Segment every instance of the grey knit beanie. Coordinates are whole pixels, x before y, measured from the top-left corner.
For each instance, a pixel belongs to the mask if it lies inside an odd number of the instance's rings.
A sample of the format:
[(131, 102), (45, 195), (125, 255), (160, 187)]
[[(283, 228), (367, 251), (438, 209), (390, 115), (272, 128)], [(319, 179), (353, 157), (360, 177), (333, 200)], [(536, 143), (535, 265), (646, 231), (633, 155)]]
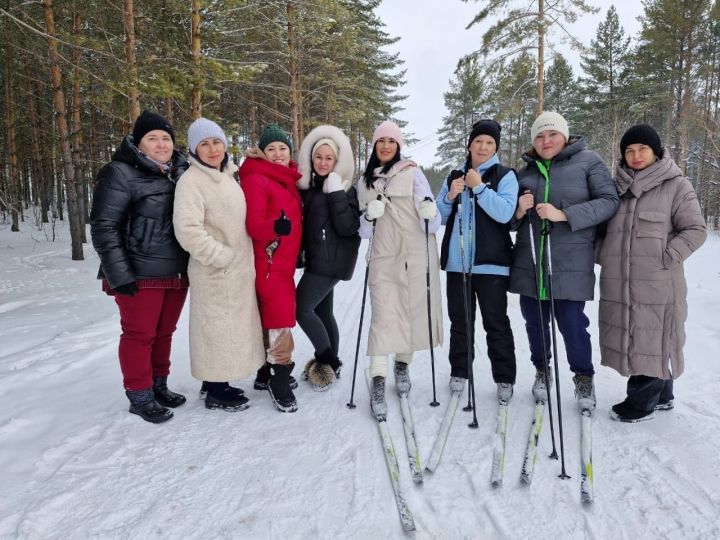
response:
[(221, 140), (227, 151), (227, 140), (224, 132), (218, 124), (206, 118), (199, 118), (192, 123), (188, 129), (188, 145), (191, 153), (196, 154), (196, 149), (199, 143), (205, 139), (213, 138)]

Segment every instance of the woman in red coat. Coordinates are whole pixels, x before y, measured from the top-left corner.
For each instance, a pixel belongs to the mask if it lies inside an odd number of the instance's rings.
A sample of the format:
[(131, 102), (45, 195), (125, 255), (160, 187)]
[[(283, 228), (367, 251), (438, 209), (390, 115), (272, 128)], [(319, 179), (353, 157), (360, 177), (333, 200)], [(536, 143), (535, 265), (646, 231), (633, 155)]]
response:
[(294, 274), (301, 243), (302, 219), (301, 199), (295, 182), (301, 177), (296, 163), (291, 160), (292, 142), (287, 133), (276, 124), (268, 124), (263, 131), (257, 148), (250, 149), (238, 172), (247, 203), (246, 227), (253, 243), (256, 274), (256, 290), (266, 349), (266, 365), (258, 371), (255, 387), (261, 389), (267, 388), (275, 405), (281, 412), (296, 412), (297, 404), (292, 389), (298, 385), (291, 376), (293, 367), (292, 354), (294, 346), (291, 329), (296, 324), (295, 315), (296, 310)]

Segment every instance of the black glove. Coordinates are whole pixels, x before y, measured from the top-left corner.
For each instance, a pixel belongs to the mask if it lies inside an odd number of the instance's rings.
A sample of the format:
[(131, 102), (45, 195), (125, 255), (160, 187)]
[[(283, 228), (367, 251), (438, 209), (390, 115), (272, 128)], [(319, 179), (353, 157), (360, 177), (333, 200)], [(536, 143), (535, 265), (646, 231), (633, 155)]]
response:
[(131, 282), (117, 287), (113, 289), (116, 293), (123, 295), (132, 297), (140, 290), (135, 282)]
[(275, 220), (274, 225), (274, 230), (277, 235), (282, 236), (286, 236), (290, 234), (291, 230), (291, 220), (287, 219), (283, 210), (281, 210), (281, 214), (279, 218)]

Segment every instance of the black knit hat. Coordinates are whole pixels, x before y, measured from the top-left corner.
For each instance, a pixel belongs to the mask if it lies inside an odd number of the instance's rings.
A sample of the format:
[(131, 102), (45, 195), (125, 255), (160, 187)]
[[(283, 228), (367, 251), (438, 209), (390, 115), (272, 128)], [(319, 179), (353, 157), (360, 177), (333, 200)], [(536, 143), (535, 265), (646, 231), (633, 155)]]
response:
[(621, 159), (622, 163), (625, 164), (625, 152), (628, 146), (632, 144), (642, 144), (651, 148), (658, 159), (662, 159), (663, 155), (663, 150), (661, 141), (657, 132), (652, 126), (645, 124), (638, 124), (628, 129), (622, 137), (620, 141)]
[(175, 143), (175, 133), (169, 122), (164, 117), (145, 109), (140, 116), (136, 120), (134, 125), (132, 134), (135, 145), (138, 145), (143, 137), (149, 132), (155, 130), (161, 130), (167, 132)]
[(501, 131), (501, 127), (499, 123), (492, 119), (482, 119), (473, 124), (467, 143), (467, 148), (469, 149), (472, 142), (478, 135), (490, 135), (495, 141), (497, 149), (499, 147)]

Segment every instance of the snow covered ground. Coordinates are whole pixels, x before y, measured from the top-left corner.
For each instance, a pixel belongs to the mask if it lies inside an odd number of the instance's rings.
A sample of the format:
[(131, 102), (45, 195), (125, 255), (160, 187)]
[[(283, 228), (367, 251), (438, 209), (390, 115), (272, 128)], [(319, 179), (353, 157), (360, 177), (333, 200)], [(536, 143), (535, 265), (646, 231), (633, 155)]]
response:
[[(403, 538), (375, 424), (370, 415), (364, 378), (358, 378), (355, 411), (347, 408), (364, 270), (359, 266), (353, 281), (338, 285), (336, 310), (341, 330), (341, 355), (346, 367), (340, 383), (326, 393), (315, 393), (303, 382), (297, 392), (300, 409), (295, 415), (275, 411), (267, 394), (252, 390), (252, 380), (239, 381), (253, 402), (249, 410), (235, 414), (206, 410), (196, 394), (200, 384), (189, 375), (186, 312), (174, 339), (172, 387), (190, 398), (167, 425), (151, 425), (128, 413), (116, 356), (119, 323), (114, 301), (102, 294), (95, 277), (99, 259), (89, 247), (84, 262), (72, 262), (65, 230), (55, 244), (27, 225), (22, 233), (11, 233), (5, 225), (0, 232), (0, 539), (69, 538), (279, 538)], [(720, 321), (720, 238), (714, 235), (688, 262), (689, 311), (686, 373), (676, 383), (676, 410), (658, 413), (655, 420), (631, 426), (609, 420), (608, 407), (624, 398), (624, 378), (601, 366), (595, 379), (599, 404), (594, 423), (595, 505), (584, 509), (579, 498), (579, 426), (568, 368), (561, 352), (561, 368), (567, 480), (558, 480), (559, 463), (548, 459), (551, 432), (546, 417), (532, 486), (520, 486), (519, 475), (533, 407), (530, 390), (533, 374), (517, 298), (511, 295), (510, 315), (515, 333), (519, 367), (515, 396), (510, 405), (504, 485), (494, 490), (489, 483), (496, 404), (484, 346), (479, 346), (476, 365), (479, 429), (468, 430), (469, 415), (459, 409), (440, 468), (417, 488), (410, 479), (397, 399), (389, 384), (389, 423), (400, 462), (400, 480), (417, 523), (417, 539), (500, 538), (720, 538)], [(418, 354), (412, 367), (413, 389), (410, 396), (422, 458), (426, 459), (449, 398), (447, 344), (436, 352), (439, 408), (428, 407), (432, 395), (428, 352)], [(296, 334), (296, 375), (313, 351), (300, 330)], [(597, 304), (586, 309), (595, 324)], [(594, 323), (595, 362), (599, 367)]]

